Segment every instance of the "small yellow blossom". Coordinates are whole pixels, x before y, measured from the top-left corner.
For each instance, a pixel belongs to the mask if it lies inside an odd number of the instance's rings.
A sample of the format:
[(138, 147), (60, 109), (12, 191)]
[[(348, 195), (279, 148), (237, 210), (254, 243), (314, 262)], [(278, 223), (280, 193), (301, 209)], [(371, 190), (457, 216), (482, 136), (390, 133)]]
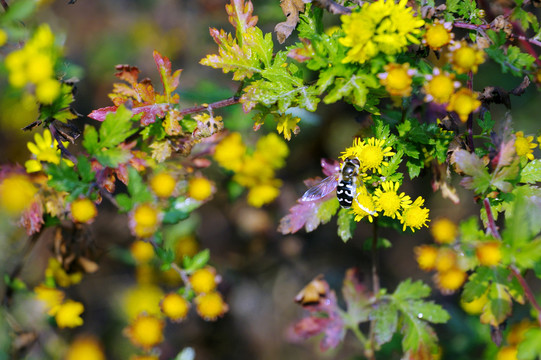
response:
[(66, 354), (65, 360), (106, 360), (101, 344), (94, 336), (84, 335), (78, 337), (71, 343), (69, 348)]
[(57, 324), (59, 328), (71, 327), (69, 328), (80, 326), (84, 323), (80, 315), (84, 312), (84, 307), (82, 303), (71, 300), (67, 300), (67, 301), (60, 305), (54, 316)]
[(154, 248), (149, 242), (141, 240), (137, 240), (132, 243), (130, 250), (133, 258), (135, 259), (137, 263), (146, 263), (150, 261), (154, 256)]
[(462, 88), (452, 95), (450, 99), (449, 103), (446, 109), (449, 111), (455, 111), (458, 115), (461, 121), (465, 123), (468, 119), (468, 116), (479, 108), (481, 104), (477, 97), (477, 93), (465, 88)]
[(436, 270), (440, 272), (444, 272), (449, 270), (456, 266), (457, 257), (455, 252), (449, 248), (439, 248), (436, 263), (436, 267), (435, 265)]
[(58, 289), (49, 287), (41, 284), (34, 288), (34, 292), (36, 296), (36, 298), (44, 303), (49, 315), (54, 315), (63, 301), (65, 296), (64, 292)]
[(210, 321), (216, 320), (219, 317), (223, 316), (228, 310), (228, 305), (224, 301), (222, 297), (219, 293), (215, 292), (203, 294), (198, 295), (195, 299), (196, 308), (199, 315), (204, 319)]
[(216, 270), (212, 267), (208, 266), (201, 269), (196, 270), (190, 277), (190, 283), (193, 289), (197, 293), (207, 293), (214, 290), (217, 284), (216, 277)]
[(0, 29), (0, 47), (1, 47), (7, 42), (8, 36), (6, 32), (4, 30)]
[(467, 278), (467, 273), (458, 268), (454, 267), (446, 271), (436, 273), (435, 277), (435, 281), (437, 286), (442, 293), (449, 294), (454, 292), (460, 288), (463, 285)]
[(529, 136), (525, 137), (523, 131), (519, 131), (515, 133), (516, 138), (515, 141), (515, 150), (518, 156), (526, 156), (530, 160), (534, 160), (533, 149), (537, 147), (537, 144), (533, 143), (533, 136)]
[(134, 235), (143, 238), (149, 237), (153, 235), (157, 229), (160, 223), (161, 219), (161, 215), (157, 209), (153, 205), (149, 204), (142, 204), (138, 206), (132, 212), (130, 218), (130, 227)]
[(199, 246), (194, 236), (192, 235), (188, 235), (190, 236), (186, 236), (179, 239), (176, 245), (176, 252), (180, 259), (184, 256), (192, 256), (196, 254), (199, 250)]
[(68, 287), (77, 284), (82, 280), (83, 276), (82, 272), (76, 272), (69, 274), (66, 271), (62, 266), (62, 264), (55, 258), (51, 257), (48, 262), (48, 266), (45, 272), (45, 276), (49, 278), (53, 278), (56, 284), (62, 287)]
[(482, 64), (485, 60), (485, 54), (483, 50), (479, 49), (477, 45), (472, 44), (470, 45), (465, 41), (459, 41), (449, 48), (450, 50), (448, 56), (452, 66), (455, 71), (460, 74), (463, 73), (468, 73), (469, 71), (476, 73), (478, 69), (478, 65)]
[(419, 229), (423, 226), (428, 227), (427, 222), (431, 221), (428, 218), (429, 210), (423, 207), (424, 203), (424, 199), (422, 197), (418, 197), (413, 204), (402, 212), (402, 214), (398, 214), (398, 218), (403, 226), (403, 232), (408, 226), (413, 232), (415, 229)]
[(427, 81), (423, 88), (426, 95), (425, 97), (425, 101), (428, 102), (434, 101), (435, 103), (442, 104), (448, 103), (453, 93), (460, 85), (459, 81), (454, 81), (455, 75), (446, 72), (442, 72), (437, 68), (435, 68), (432, 74), (425, 77)]
[(389, 55), (394, 55), (406, 49), (408, 44), (419, 44), (420, 27), (424, 26), (424, 20), (413, 16), (413, 9), (406, 6), (407, 0), (400, 0), (398, 4), (393, 1), (378, 0), (372, 3), (365, 3), (359, 11), (346, 15), (341, 16), (342, 26), (345, 36), (339, 40), (342, 45), (350, 48), (342, 63), (354, 62), (363, 63), (381, 53)]
[(464, 311), (469, 314), (472, 315), (477, 315), (481, 314), (485, 306), (488, 302), (488, 298), (487, 293), (486, 291), (484, 294), (470, 302), (466, 302), (461, 299), (460, 304)]
[(160, 304), (162, 312), (170, 319), (175, 322), (179, 322), (186, 318), (190, 307), (190, 303), (183, 297), (176, 293), (168, 293), (162, 300)]
[(450, 244), (454, 242), (457, 235), (458, 229), (457, 225), (453, 222), (447, 218), (440, 218), (431, 223), (430, 231), (436, 243), (445, 244)]
[(277, 129), (278, 133), (283, 135), (286, 140), (291, 140), (291, 133), (296, 135), (300, 132), (300, 127), (296, 124), (300, 121), (300, 117), (294, 117), (290, 114), (286, 114), (286, 115), (278, 119)]
[(0, 207), (11, 215), (18, 215), (23, 211), (31, 204), (37, 189), (26, 175), (18, 174), (10, 174), (0, 182)]
[(423, 36), (423, 43), (427, 45), (435, 51), (450, 43), (454, 36), (452, 32), (452, 23), (448, 22), (442, 23), (440, 20), (436, 19), (434, 23), (430, 25), (427, 25), (425, 34)]
[(37, 53), (28, 58), (27, 69), (26, 75), (29, 81), (35, 84), (38, 84), (50, 78), (54, 75), (53, 70), (54, 62), (48, 54), (42, 53)]
[(374, 202), (374, 198), (369, 194), (365, 187), (361, 187), (357, 189), (357, 195), (352, 204), (351, 209), (352, 212), (355, 216), (354, 220), (358, 222), (361, 221), (364, 217), (368, 217), (368, 219), (371, 223), (373, 221), (373, 217), (377, 217), (376, 206)]
[(123, 295), (122, 306), (129, 320), (136, 318), (141, 313), (158, 316), (161, 314), (159, 304), (164, 295), (160, 287), (148, 284), (141, 284), (127, 290)]
[(433, 246), (427, 245), (422, 245), (414, 248), (415, 256), (420, 269), (424, 271), (430, 271), (435, 269), (436, 261), (438, 254), (438, 249)]
[(372, 137), (364, 140), (356, 138), (352, 147), (348, 147), (343, 153), (342, 151), (341, 159), (345, 159), (351, 157), (355, 157), (359, 160), (361, 173), (370, 170), (380, 172), (382, 166), (387, 166), (388, 162), (385, 161), (385, 157), (391, 156), (395, 154), (390, 146), (385, 147), (385, 140)]
[(260, 137), (257, 142), (255, 152), (259, 154), (261, 158), (273, 168), (277, 169), (285, 165), (285, 159), (289, 154), (289, 149), (285, 141), (278, 136), (274, 132), (267, 135)]
[[(45, 129), (42, 135), (37, 132), (34, 136), (35, 143), (28, 142), (27, 147), (33, 155), (33, 159), (26, 161), (25, 166), (28, 173), (37, 172), (43, 169), (41, 162), (46, 162), (58, 165), (60, 162), (61, 156), (61, 152), (58, 147), (58, 143), (56, 139), (53, 140), (52, 136), (49, 130)], [(64, 159), (63, 160), (68, 166), (73, 166), (73, 164), (70, 160)], [(68, 146), (68, 142), (61, 142), (64, 146)]]
[(412, 203), (410, 197), (403, 192), (398, 195), (398, 189), (400, 185), (398, 182), (386, 181), (381, 184), (381, 187), (376, 189), (374, 193), (374, 201), (377, 207), (377, 211), (383, 211), (383, 215), (390, 217), (394, 219), (396, 216), (399, 210), (406, 208)]
[(279, 196), (280, 190), (276, 187), (271, 184), (262, 184), (251, 187), (248, 193), (247, 198), (247, 202), (252, 206), (256, 207), (260, 207), (271, 202)]
[(496, 241), (486, 242), (480, 244), (476, 249), (476, 255), (478, 260), (481, 265), (486, 266), (493, 266), (498, 265), (501, 260), (502, 256), (500, 248), (501, 243)]
[(163, 341), (163, 330), (165, 325), (164, 321), (154, 316), (145, 314), (141, 314), (136, 318), (134, 319), (130, 325), (123, 331), (133, 344), (142, 348), (148, 350), (157, 345)]
[(231, 170), (236, 172), (240, 170), (243, 162), (243, 158), (246, 152), (246, 147), (242, 141), (241, 134), (236, 132), (229, 134), (226, 138), (222, 139), (215, 149), (214, 159), (218, 162), (219, 165), (228, 170)]
[(74, 221), (80, 223), (91, 223), (97, 215), (97, 210), (96, 206), (94, 202), (87, 198), (80, 198), (73, 201), (71, 205), (71, 216)]
[(211, 182), (205, 177), (200, 176), (198, 177), (194, 177), (189, 181), (188, 194), (190, 197), (196, 200), (201, 201), (207, 200), (212, 194), (213, 190), (213, 186)]
[(170, 174), (166, 172), (162, 172), (153, 176), (150, 181), (150, 186), (154, 193), (159, 197), (163, 198), (167, 198), (172, 195), (176, 185), (176, 181), (174, 177)]
[(412, 77), (415, 73), (415, 71), (409, 68), (409, 64), (400, 64), (392, 63), (384, 66), (385, 72), (377, 75), (380, 80), (380, 83), (384, 86), (387, 92), (392, 96), (396, 96), (407, 97), (411, 95), (412, 87)]
[(517, 346), (504, 346), (499, 349), (497, 353), (496, 360), (516, 360), (518, 359), (517, 354), (518, 354), (518, 350)]

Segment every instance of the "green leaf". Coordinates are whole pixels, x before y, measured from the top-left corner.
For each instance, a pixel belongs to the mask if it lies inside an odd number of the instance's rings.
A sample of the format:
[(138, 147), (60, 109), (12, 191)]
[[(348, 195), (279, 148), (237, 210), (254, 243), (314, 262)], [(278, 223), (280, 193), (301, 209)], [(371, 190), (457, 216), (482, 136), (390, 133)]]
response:
[(517, 359), (522, 360), (536, 360), (541, 358), (541, 330), (538, 326), (527, 330), (524, 334), (523, 340), (518, 344), (518, 350)]
[(114, 147), (112, 148), (106, 149), (99, 151), (95, 153), (95, 157), (99, 163), (107, 167), (115, 168), (122, 164), (127, 162), (132, 156), (129, 150)]
[(166, 98), (167, 102), (171, 102), (171, 95), (173, 91), (177, 88), (179, 84), (179, 80), (182, 70), (177, 70), (172, 74), (171, 62), (167, 57), (163, 56), (156, 50), (153, 52), (153, 56), (158, 69)]
[(488, 302), (483, 309), (483, 311), (480, 317), (481, 322), (485, 324), (489, 324), (495, 327), (499, 326), (502, 323), (511, 315), (512, 309), (512, 302), (511, 297), (507, 290), (507, 287), (501, 283), (493, 282), (490, 286), (488, 294)]
[(485, 112), (483, 118), (479, 117), (477, 118), (477, 122), (480, 127), (481, 127), (482, 131), (482, 133), (489, 134), (492, 130), (494, 126), (495, 122), (492, 118), (491, 114), (489, 111)]
[(463, 179), (462, 183), (467, 189), (472, 189), (477, 193), (484, 193), (490, 186), (491, 177), (486, 168), (483, 162), (476, 154), (461, 149), (454, 152), (454, 156), (455, 162), (464, 173), (471, 176)]
[(128, 191), (131, 196), (134, 203), (140, 203), (149, 202), (152, 200), (152, 196), (136, 169), (132, 167), (128, 167), (128, 178), (129, 180), (127, 185)]
[(367, 102), (367, 96), (369, 92), (369, 88), (379, 88), (379, 83), (376, 77), (372, 74), (357, 73), (359, 74), (354, 74), (347, 78), (339, 77), (335, 78), (333, 87), (324, 98), (323, 103), (328, 104), (333, 103), (343, 99), (361, 108), (365, 106)]
[(430, 294), (430, 287), (419, 280), (415, 282), (408, 278), (400, 283), (394, 293), (393, 298), (397, 301), (402, 301), (412, 299), (420, 299), (426, 297)]
[(174, 360), (195, 360), (195, 351), (194, 349), (190, 347), (187, 347), (182, 350), (182, 351), (178, 353)]
[(541, 160), (535, 159), (529, 162), (528, 162), (526, 166), (521, 170), (520, 174), (520, 178), (519, 182), (524, 183), (534, 184), (541, 181)]
[(378, 345), (381, 345), (390, 341), (397, 330), (398, 320), (399, 318), (398, 313), (398, 309), (392, 304), (386, 304), (384, 303), (371, 312), (371, 319), (375, 322), (374, 333), (375, 339)]
[(474, 273), (470, 275), (467, 282), (464, 286), (462, 294), (462, 300), (465, 302), (471, 302), (481, 297), (486, 292), (489, 287), (492, 276), (489, 268), (485, 267), (478, 267)]
[(340, 207), (337, 198), (332, 198), (337, 201), (328, 201), (322, 202), (317, 211), (317, 216), (321, 222), (321, 223), (325, 223), (329, 222), (331, 218), (335, 215), (339, 208)]
[(166, 212), (162, 221), (165, 224), (175, 224), (182, 220), (184, 220), (189, 217), (190, 213), (180, 210), (173, 208)]
[(97, 151), (99, 149), (98, 140), (98, 133), (95, 127), (92, 126), (87, 124), (85, 126), (83, 138), (83, 143), (82, 141), (83, 146), (88, 152), (90, 155), (94, 155)]
[(354, 220), (354, 214), (350, 213), (349, 209), (342, 208), (338, 213), (337, 223), (338, 227), (337, 234), (343, 240), (341, 241), (346, 242), (353, 237), (353, 233), (355, 229), (357, 224)]
[(20, 21), (25, 19), (33, 13), (36, 7), (36, 0), (20, 0), (13, 2), (9, 2), (9, 7), (8, 11), (3, 12), (0, 18), (0, 23), (5, 24), (9, 22)]
[(134, 204), (133, 203), (132, 199), (126, 194), (121, 193), (123, 194), (118, 194), (115, 198), (116, 201), (118, 205), (121, 212), (127, 212), (131, 210)]
[(448, 313), (441, 306), (430, 301), (429, 302), (418, 300), (411, 300), (408, 305), (408, 311), (413, 314), (417, 314), (417, 318), (433, 323), (444, 323), (448, 321), (450, 317)]
[(117, 108), (116, 112), (111, 112), (106, 115), (106, 119), (103, 121), (99, 131), (100, 137), (99, 147), (113, 148), (121, 143), (138, 130), (132, 127), (133, 124), (131, 120), (132, 116), (132, 112), (122, 105)]
[(68, 166), (64, 161), (57, 165), (51, 163), (47, 165), (46, 172), (50, 177), (48, 184), (57, 190), (69, 192), (68, 201), (72, 200), (84, 194), (88, 193), (90, 187), (89, 183), (81, 181), (78, 174), (73, 167)]
[(169, 267), (172, 262), (173, 262), (175, 258), (175, 254), (173, 250), (169, 249), (164, 249), (160, 247), (155, 247), (155, 250), (156, 254), (161, 261), (165, 264), (169, 264)]
[(505, 228), (502, 232), (502, 237), (505, 243), (509, 244), (514, 247), (521, 246), (526, 242), (536, 236), (541, 231), (541, 208), (538, 194), (532, 193), (530, 187), (526, 186), (519, 186), (513, 192), (514, 200), (506, 210), (505, 215)]
[(208, 262), (210, 258), (210, 253), (209, 249), (205, 249), (194, 255), (191, 259), (189, 266), (185, 267), (185, 271), (191, 272), (199, 269), (204, 267)]
[(95, 173), (92, 171), (90, 162), (86, 156), (81, 155), (77, 157), (78, 160), (77, 165), (77, 169), (79, 172), (82, 181), (87, 183), (93, 181), (95, 177)]

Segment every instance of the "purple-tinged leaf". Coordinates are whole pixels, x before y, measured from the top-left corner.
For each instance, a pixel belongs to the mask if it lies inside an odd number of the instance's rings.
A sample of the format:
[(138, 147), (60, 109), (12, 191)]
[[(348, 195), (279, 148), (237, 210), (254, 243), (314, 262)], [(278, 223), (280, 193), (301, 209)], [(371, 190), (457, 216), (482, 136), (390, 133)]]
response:
[(166, 98), (168, 102), (170, 101), (171, 93), (178, 87), (180, 75), (182, 70), (181, 69), (177, 70), (173, 73), (171, 67), (171, 61), (167, 57), (163, 56), (155, 50), (153, 53), (153, 56), (159, 72), (163, 86)]
[(334, 175), (340, 172), (340, 165), (338, 161), (329, 159), (322, 158), (321, 161), (321, 165), (324, 175), (329, 176)]
[(93, 119), (101, 122), (105, 120), (107, 114), (108, 114), (112, 112), (116, 112), (117, 108), (117, 106), (109, 106), (92, 111), (88, 116), (89, 117)]
[(245, 33), (247, 28), (254, 27), (257, 23), (258, 17), (252, 15), (253, 11), (253, 3), (249, 0), (245, 2), (244, 0), (231, 0), (231, 3), (225, 6), (227, 14), (229, 15), (229, 22), (237, 29), (237, 33), (240, 33), (241, 37)]

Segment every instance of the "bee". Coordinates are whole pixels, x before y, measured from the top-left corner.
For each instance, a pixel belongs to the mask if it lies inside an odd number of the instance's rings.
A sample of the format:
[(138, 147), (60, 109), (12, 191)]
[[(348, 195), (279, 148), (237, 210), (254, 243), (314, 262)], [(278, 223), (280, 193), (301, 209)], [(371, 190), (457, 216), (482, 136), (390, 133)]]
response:
[(326, 196), (336, 189), (336, 193), (339, 204), (344, 208), (351, 208), (354, 199), (356, 199), (356, 184), (359, 173), (360, 161), (354, 157), (350, 157), (345, 160), (337, 173), (333, 174), (322, 180), (314, 186), (309, 189), (305, 192), (300, 200), (302, 202), (316, 201)]

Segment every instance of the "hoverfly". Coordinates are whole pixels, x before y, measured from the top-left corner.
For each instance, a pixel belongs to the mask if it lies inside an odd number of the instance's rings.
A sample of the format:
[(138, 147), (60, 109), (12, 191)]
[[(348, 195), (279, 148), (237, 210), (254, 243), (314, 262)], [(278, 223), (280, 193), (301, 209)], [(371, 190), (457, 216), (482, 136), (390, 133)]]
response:
[(302, 202), (316, 201), (326, 196), (336, 189), (336, 194), (340, 205), (344, 208), (350, 208), (354, 199), (356, 198), (356, 184), (360, 163), (358, 159), (354, 157), (350, 157), (345, 160), (337, 173), (333, 174), (322, 180), (314, 186), (309, 189), (305, 192), (300, 200)]

